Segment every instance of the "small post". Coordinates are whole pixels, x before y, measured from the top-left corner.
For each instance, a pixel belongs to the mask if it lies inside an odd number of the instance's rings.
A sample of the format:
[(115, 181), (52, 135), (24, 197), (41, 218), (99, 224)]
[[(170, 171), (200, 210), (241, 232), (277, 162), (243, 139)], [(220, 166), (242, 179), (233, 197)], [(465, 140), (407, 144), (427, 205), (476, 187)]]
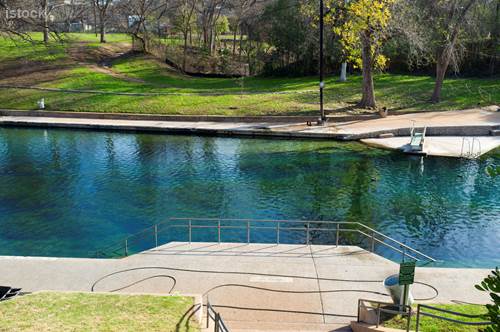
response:
[(247, 221), (247, 244), (250, 244), (250, 221)]
[(371, 250), (369, 251), (374, 252), (375, 247), (375, 243), (374, 232), (372, 232), (371, 237)]
[(419, 331), (419, 327), (420, 313), (420, 305), (421, 304), (417, 305), (417, 309), (416, 322), (415, 332), (418, 332)]
[(337, 248), (339, 244), (340, 228), (340, 224), (338, 222), (336, 225), (336, 244)]
[(155, 239), (155, 247), (158, 247), (158, 225), (156, 224), (154, 225)]
[(207, 314), (206, 322), (206, 326), (207, 330), (209, 328), (210, 318), (209, 313), (208, 304), (207, 302), (207, 307), (206, 316)]
[(378, 329), (380, 322), (380, 318), (381, 314), (380, 307), (380, 303), (378, 303), (377, 308), (377, 322), (376, 326)]
[(206, 322), (206, 326), (207, 330), (209, 328), (210, 314), (210, 304), (208, 294), (207, 296), (206, 314), (207, 316)]
[(411, 315), (412, 315), (411, 306), (409, 308), (409, 312), (407, 312), (407, 321), (406, 332), (409, 332), (410, 331)]
[(402, 252), (402, 262), (405, 262), (406, 255), (405, 251), (405, 247), (401, 246), (400, 245)]
[(189, 219), (188, 226), (188, 234), (189, 242), (191, 245), (192, 239), (192, 221), (193, 220)]
[(310, 237), (309, 231), (310, 225), (310, 224), (311, 223), (307, 222), (306, 229), (306, 245), (309, 245)]
[(125, 239), (125, 256), (128, 256), (128, 239)]
[(358, 299), (358, 304), (357, 317), (357, 321), (359, 324), (360, 320), (360, 316), (361, 304), (361, 299)]
[(277, 233), (277, 243), (279, 246), (280, 242), (280, 223), (278, 220), (277, 225), (276, 231)]
[(405, 284), (403, 290), (403, 300), (402, 298), (403, 304), (402, 302), (403, 307), (407, 305), (408, 305), (409, 289), (409, 285)]
[(221, 241), (221, 222), (222, 221), (218, 220), (218, 242), (220, 245)]
[(215, 313), (215, 332), (219, 332), (220, 330), (220, 315), (219, 313)]

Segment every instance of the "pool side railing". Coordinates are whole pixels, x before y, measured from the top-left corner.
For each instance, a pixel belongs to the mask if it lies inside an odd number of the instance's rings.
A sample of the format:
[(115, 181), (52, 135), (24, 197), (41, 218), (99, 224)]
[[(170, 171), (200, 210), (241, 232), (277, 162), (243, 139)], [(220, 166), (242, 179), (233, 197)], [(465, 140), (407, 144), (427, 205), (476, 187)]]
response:
[[(415, 332), (419, 332), (421, 317), (424, 316), (434, 319), (447, 321), (458, 325), (475, 326), (487, 326), (493, 323), (490, 321), (484, 321), (484, 315), (472, 315), (445, 309), (423, 304), (418, 304), (417, 308), (416, 321), (416, 327)], [(471, 320), (473, 319), (481, 321), (467, 321), (462, 319), (466, 319)], [(439, 313), (431, 313), (431, 311), (437, 312)]]
[(243, 241), (228, 241), (233, 242), (259, 243), (251, 241), (253, 230), (262, 230), (271, 231), (274, 236), (273, 242), (277, 244), (282, 243), (282, 235), (283, 231), (302, 232), (306, 235), (302, 244), (311, 244), (313, 234), (322, 233), (335, 233), (334, 241), (320, 244), (327, 245), (345, 245), (344, 241), (349, 239), (340, 235), (347, 233), (354, 233), (360, 235), (369, 242), (369, 251), (374, 253), (377, 244), (385, 247), (400, 255), (402, 260), (410, 259), (419, 262), (437, 262), (435, 259), (407, 245), (359, 222), (329, 221), (294, 220), (241, 219), (203, 218), (170, 218), (170, 219), (146, 228), (139, 232), (129, 236), (114, 244), (101, 250), (96, 251), (92, 256), (98, 258), (118, 258), (125, 257), (138, 252), (131, 249), (134, 245), (148, 243), (140, 251), (149, 250), (173, 241), (161, 241), (160, 237), (174, 229), (185, 229), (188, 243), (200, 241), (194, 241), (193, 231), (199, 229), (216, 230), (217, 243), (229, 242), (223, 240), (224, 231), (235, 230), (247, 232), (242, 237)]

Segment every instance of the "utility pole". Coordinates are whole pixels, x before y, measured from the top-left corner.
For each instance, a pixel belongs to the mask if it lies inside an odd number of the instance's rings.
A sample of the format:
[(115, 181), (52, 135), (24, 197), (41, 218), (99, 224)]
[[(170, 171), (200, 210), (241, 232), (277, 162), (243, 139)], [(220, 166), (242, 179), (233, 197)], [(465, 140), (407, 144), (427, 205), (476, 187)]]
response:
[(320, 118), (318, 122), (322, 125), (326, 123), (326, 118), (324, 108), (324, 62), (324, 40), (323, 42), (324, 36), (324, 7), (323, 0), (320, 0), (320, 14), (319, 29), (320, 29), (319, 33), (320, 53), (319, 57), (320, 57), (319, 61), (320, 83)]

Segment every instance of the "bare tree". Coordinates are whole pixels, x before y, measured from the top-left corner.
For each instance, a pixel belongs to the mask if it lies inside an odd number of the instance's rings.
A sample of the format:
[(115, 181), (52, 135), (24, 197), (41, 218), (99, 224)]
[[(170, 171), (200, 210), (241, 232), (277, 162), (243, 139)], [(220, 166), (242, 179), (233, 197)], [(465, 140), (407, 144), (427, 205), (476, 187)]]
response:
[(233, 45), (232, 50), (233, 56), (236, 52), (237, 36), (239, 30), (241, 32), (241, 25), (243, 21), (253, 10), (256, 6), (259, 0), (234, 0), (230, 2), (230, 7), (232, 10), (233, 14), (231, 18), (231, 24), (233, 32)]
[(212, 55), (215, 52), (216, 36), (215, 30), (217, 22), (225, 5), (227, 4), (227, 0), (201, 0), (201, 5), (199, 11), (200, 23), (202, 31), (203, 41), (204, 46), (209, 50)]
[(99, 19), (99, 24), (100, 42), (102, 43), (106, 43), (106, 37), (105, 39), (106, 29), (106, 25), (108, 18), (109, 14), (109, 10), (113, 0), (92, 0), (92, 4), (96, 11)]
[(142, 44), (142, 48), (146, 53), (148, 50), (148, 42), (152, 31), (156, 26), (157, 17), (162, 15), (167, 5), (167, 0), (127, 0), (120, 3), (120, 8), (122, 9), (122, 13), (128, 18), (128, 33), (132, 35), (135, 40), (139, 40)]
[(440, 1), (432, 1), (435, 9), (434, 13), (444, 15), (438, 18), (444, 19), (445, 24), (442, 28), (440, 42), (436, 64), (436, 78), (434, 90), (431, 99), (433, 103), (439, 102), (444, 79), (452, 58), (459, 39), (459, 35), (465, 22), (466, 16), (477, 0), (466, 0), (464, 4), (463, 1), (454, 1), (452, 5), (447, 4), (443, 5)]
[(195, 10), (198, 3), (197, 0), (180, 0), (176, 7), (174, 14), (174, 18), (173, 23), (176, 29), (182, 33), (184, 41), (183, 50), (183, 59), (182, 68), (184, 72), (186, 69), (187, 54), (188, 42), (188, 37), (192, 30), (192, 26), (196, 23), (196, 12)]

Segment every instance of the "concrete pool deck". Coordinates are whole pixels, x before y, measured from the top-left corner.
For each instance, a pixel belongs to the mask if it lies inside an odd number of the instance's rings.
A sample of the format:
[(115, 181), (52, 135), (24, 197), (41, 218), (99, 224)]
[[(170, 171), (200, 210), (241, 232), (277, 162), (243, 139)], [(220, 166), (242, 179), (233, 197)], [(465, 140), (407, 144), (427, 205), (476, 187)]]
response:
[[(359, 298), (387, 301), (388, 297), (381, 281), (387, 276), (398, 272), (398, 264), (354, 246), (341, 246), (303, 245), (190, 243), (174, 242), (122, 259), (92, 259), (25, 257), (0, 257), (0, 285), (22, 287), (24, 291), (54, 290), (63, 291), (85, 291), (137, 293), (178, 293), (203, 295), (204, 301), (209, 297), (212, 304), (219, 310), (231, 329), (290, 330), (304, 330), (327, 331), (347, 325), (356, 314), (357, 302)], [(440, 293), (429, 303), (449, 303), (455, 300), (476, 303), (488, 303), (488, 295), (474, 289), (474, 284), (480, 282), (491, 270), (483, 269), (417, 268), (415, 280), (433, 285)], [(420, 284), (412, 286), (412, 293), (417, 298), (432, 298), (436, 294), (430, 287)]]
[[(443, 112), (426, 112), (389, 116), (385, 118), (340, 122), (330, 122), (324, 126), (308, 125), (303, 122), (293, 122), (294, 117), (285, 117), (282, 123), (274, 117), (260, 117), (258, 121), (249, 121), (251, 117), (236, 118), (232, 122), (230, 117), (222, 117), (217, 121), (209, 117), (204, 122), (202, 117), (193, 117), (193, 121), (188, 121), (189, 117), (185, 116), (178, 117), (183, 121), (163, 121), (161, 116), (142, 116), (122, 114), (63, 113), (38, 111), (18, 111), (0, 110), (0, 126), (22, 126), (52, 128), (73, 128), (154, 132), (230, 136), (244, 136), (321, 139), (358, 140), (365, 139), (365, 143), (383, 148), (399, 150), (409, 142), (410, 130), (414, 122), (416, 127), (427, 127), (427, 147), (429, 155), (459, 157), (463, 157), (462, 141), (466, 137), (473, 136), (480, 137), (481, 150), (479, 155), (500, 146), (500, 129), (500, 113), (494, 106), (486, 108)], [(396, 136), (382, 139), (381, 135)], [(164, 117), (170, 119), (177, 117)]]
[[(432, 137), (427, 137), (426, 136), (423, 149), (428, 156), (435, 156), (474, 158), (484, 154), (500, 146), (500, 136), (484, 136), (474, 137), (474, 142), (472, 137), (434, 136)], [(362, 142), (370, 146), (393, 150), (399, 150), (403, 151), (408, 145), (411, 140), (407, 137), (392, 137), (390, 138), (383, 138), (361, 139)]]

